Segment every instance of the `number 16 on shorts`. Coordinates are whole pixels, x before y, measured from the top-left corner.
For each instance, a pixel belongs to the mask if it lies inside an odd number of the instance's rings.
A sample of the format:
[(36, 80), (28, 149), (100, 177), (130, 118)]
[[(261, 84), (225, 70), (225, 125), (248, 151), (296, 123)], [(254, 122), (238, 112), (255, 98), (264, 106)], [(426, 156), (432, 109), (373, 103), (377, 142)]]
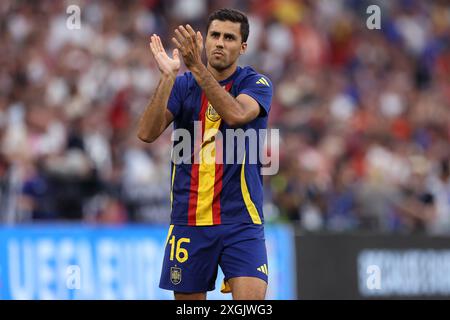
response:
[(189, 256), (188, 253), (187, 249), (182, 247), (184, 243), (190, 243), (190, 239), (188, 238), (179, 238), (177, 241), (174, 234), (170, 238), (169, 242), (168, 242), (170, 246), (170, 260), (173, 261), (175, 256), (176, 260), (180, 263), (187, 261)]

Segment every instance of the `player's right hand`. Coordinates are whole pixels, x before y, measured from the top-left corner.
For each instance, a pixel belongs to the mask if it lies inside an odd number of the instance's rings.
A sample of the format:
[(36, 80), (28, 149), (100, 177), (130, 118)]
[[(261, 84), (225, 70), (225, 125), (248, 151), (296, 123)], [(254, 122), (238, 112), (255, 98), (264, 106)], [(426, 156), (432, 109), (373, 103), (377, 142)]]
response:
[(158, 35), (152, 34), (150, 42), (150, 48), (153, 55), (157, 63), (159, 69), (162, 74), (168, 76), (175, 78), (180, 68), (181, 63), (179, 56), (178, 49), (173, 49), (173, 58), (171, 58), (167, 55), (165, 50), (160, 39)]

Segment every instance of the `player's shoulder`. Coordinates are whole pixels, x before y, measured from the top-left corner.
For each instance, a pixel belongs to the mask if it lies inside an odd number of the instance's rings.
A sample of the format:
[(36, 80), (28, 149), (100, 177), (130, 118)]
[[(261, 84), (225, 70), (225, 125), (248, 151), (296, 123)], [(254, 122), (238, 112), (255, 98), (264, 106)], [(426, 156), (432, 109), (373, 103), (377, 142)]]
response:
[(242, 83), (244, 84), (251, 85), (257, 85), (269, 87), (272, 87), (272, 83), (269, 77), (263, 74), (258, 72), (253, 68), (250, 66), (246, 66), (242, 68), (237, 80)]

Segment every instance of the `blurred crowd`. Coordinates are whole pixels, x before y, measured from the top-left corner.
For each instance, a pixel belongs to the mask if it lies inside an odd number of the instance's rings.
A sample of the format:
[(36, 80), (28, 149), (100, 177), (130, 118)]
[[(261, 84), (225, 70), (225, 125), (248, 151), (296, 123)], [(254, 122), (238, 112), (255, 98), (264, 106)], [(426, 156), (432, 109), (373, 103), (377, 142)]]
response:
[[(220, 7), (232, 7), (247, 12), (250, 22), (250, 34), (247, 53), (241, 58), (241, 65), (250, 65), (273, 80), (275, 90), (269, 127), (280, 129), (280, 172), (275, 176), (265, 176), (265, 214), (267, 222), (288, 221), (307, 231), (333, 231), (426, 232), (432, 234), (450, 234), (450, 6), (447, 1), (284, 0), (236, 1), (229, 0), (51, 1), (19, 1), (5, 0), (0, 2), (0, 215), (3, 223), (21, 223), (33, 220), (72, 220), (96, 223), (168, 223), (170, 210), (169, 187), (170, 129), (153, 144), (145, 144), (136, 138), (137, 123), (160, 77), (149, 50), (149, 35), (156, 33), (160, 35), (168, 51), (172, 49), (169, 40), (176, 25), (188, 23), (205, 33), (207, 14)], [(67, 27), (67, 6), (77, 4), (81, 11), (81, 28), (72, 30)], [(370, 15), (366, 10), (373, 3), (381, 8), (381, 29), (370, 30), (365, 23)]]

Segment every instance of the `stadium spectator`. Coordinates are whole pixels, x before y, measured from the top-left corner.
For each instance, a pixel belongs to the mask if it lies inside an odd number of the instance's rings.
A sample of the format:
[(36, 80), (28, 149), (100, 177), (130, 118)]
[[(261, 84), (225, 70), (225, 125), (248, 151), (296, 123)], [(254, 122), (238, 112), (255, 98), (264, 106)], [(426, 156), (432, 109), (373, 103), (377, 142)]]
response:
[[(450, 131), (450, 9), (446, 1), (304, 1), (235, 1), (231, 0), (185, 1), (140, 0), (128, 1), (76, 1), (81, 10), (81, 29), (68, 30), (65, 2), (47, 0), (21, 2), (5, 0), (0, 3), (0, 185), (0, 204), (2, 221), (26, 222), (31, 219), (82, 219), (96, 223), (120, 223), (128, 221), (167, 223), (169, 214), (169, 185), (163, 183), (169, 175), (170, 132), (153, 145), (138, 142), (132, 129), (155, 87), (158, 73), (148, 51), (149, 36), (155, 32), (168, 39), (176, 25), (188, 23), (204, 32), (206, 25), (201, 25), (208, 13), (219, 7), (234, 7), (249, 14), (250, 24), (249, 50), (240, 62), (252, 65), (274, 81), (275, 90), (270, 121), (271, 128), (279, 128), (282, 141), (280, 171), (276, 176), (266, 177), (266, 208), (270, 208), (270, 221), (292, 221), (307, 230), (346, 231), (360, 229), (388, 232), (412, 232), (420, 229), (435, 234), (450, 234), (449, 174), (448, 166)], [(382, 14), (381, 30), (368, 30), (366, 8), (371, 4), (380, 5)], [(418, 174), (414, 158), (425, 164)]]

